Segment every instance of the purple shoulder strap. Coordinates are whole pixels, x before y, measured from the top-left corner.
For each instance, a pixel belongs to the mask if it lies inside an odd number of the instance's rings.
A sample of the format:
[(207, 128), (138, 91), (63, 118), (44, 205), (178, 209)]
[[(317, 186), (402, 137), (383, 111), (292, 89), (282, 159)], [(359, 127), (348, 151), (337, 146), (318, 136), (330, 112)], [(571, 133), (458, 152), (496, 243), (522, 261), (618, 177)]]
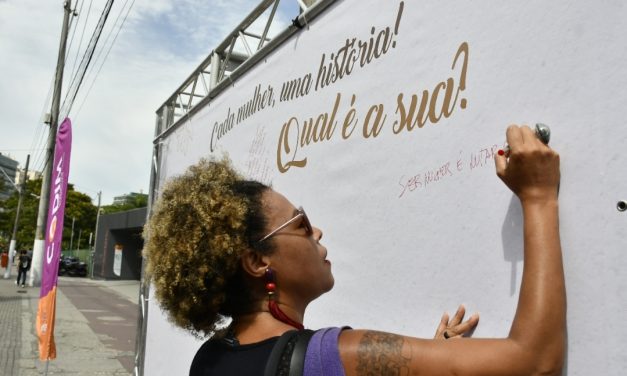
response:
[(345, 376), (343, 365), (340, 358), (338, 344), (339, 334), (344, 328), (335, 327), (319, 329), (311, 338), (307, 348), (304, 367), (303, 376)]

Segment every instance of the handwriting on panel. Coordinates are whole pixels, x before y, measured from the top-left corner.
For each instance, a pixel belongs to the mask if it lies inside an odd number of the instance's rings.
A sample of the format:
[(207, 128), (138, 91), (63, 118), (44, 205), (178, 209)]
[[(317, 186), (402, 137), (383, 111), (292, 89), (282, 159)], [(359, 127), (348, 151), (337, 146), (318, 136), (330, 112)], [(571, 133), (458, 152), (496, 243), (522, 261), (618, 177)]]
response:
[(494, 159), (499, 149), (498, 145), (494, 144), (489, 147), (482, 148), (477, 151), (472, 152), (465, 157), (461, 151), (456, 161), (446, 161), (435, 167), (426, 169), (419, 172), (401, 176), (398, 181), (400, 188), (398, 198), (401, 198), (413, 192), (433, 187), (442, 181), (447, 180), (460, 175), (466, 171), (470, 171), (487, 166), (494, 166)]

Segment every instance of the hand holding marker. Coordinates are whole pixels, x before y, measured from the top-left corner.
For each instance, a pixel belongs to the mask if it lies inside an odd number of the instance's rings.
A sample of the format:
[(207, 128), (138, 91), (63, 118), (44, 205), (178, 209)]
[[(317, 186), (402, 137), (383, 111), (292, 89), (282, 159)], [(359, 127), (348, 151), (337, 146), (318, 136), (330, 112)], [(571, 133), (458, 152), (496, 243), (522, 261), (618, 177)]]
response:
[[(551, 131), (548, 125), (541, 123), (537, 123), (535, 126), (535, 133), (538, 139), (542, 141), (546, 145), (548, 145), (550, 139), (550, 135)], [(509, 146), (507, 144), (503, 149), (498, 151), (498, 154), (501, 155), (509, 156), (510, 150)]]

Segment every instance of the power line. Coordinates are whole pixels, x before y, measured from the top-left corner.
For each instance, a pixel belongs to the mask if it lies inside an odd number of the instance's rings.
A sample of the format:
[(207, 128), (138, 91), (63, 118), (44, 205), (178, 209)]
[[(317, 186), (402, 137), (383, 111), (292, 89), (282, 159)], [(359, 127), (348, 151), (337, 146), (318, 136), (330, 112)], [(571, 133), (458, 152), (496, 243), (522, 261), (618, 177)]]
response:
[(43, 153), (41, 150), (41, 143), (45, 140), (47, 135), (44, 130), (45, 126), (42, 124), (42, 120), (50, 103), (54, 81), (54, 75), (51, 80), (49, 90), (38, 119), (36, 124), (32, 141), (30, 149), (32, 150), (31, 154), (33, 155), (33, 170), (37, 171), (37, 169), (35, 161), (37, 160), (38, 156), (36, 152)]
[[(46, 142), (48, 138), (49, 128), (41, 121), (50, 102), (51, 91), (50, 91), (47, 98), (41, 113), (37, 127), (39, 135), (38, 141), (35, 137), (31, 146), (33, 157), (33, 166), (32, 170), (37, 171), (43, 171), (43, 169), (39, 166), (44, 163), (46, 152)], [(51, 83), (51, 90), (54, 84), (54, 79)], [(37, 141), (35, 145), (36, 139)]]
[(46, 158), (46, 154), (48, 153), (43, 152), (45, 153), (39, 153), (39, 159), (37, 162), (37, 167), (32, 169), (35, 171), (38, 171), (43, 172), (45, 169), (48, 163), (48, 158)]
[(93, 56), (97, 44), (112, 6), (114, 0), (109, 0), (107, 2), (92, 36), (76, 74), (72, 80), (62, 106), (64, 109), (62, 113), (65, 115), (69, 114), (70, 110), (82, 83), (84, 76)]
[[(126, 13), (109, 48), (96, 73), (87, 92), (86, 93), (80, 106), (76, 113), (77, 118), (81, 110), (94, 85), (99, 74), (112, 49), (112, 48), (116, 41), (119, 34), (122, 29), (129, 14), (134, 4), (135, 0), (133, 0)], [(125, 7), (129, 0), (127, 0), (121, 10), (115, 22), (111, 32), (113, 31), (117, 22)], [(106, 47), (106, 40), (105, 45)]]
[[(41, 171), (39, 167), (41, 161), (40, 161), (46, 150), (44, 141), (47, 139), (47, 132), (42, 129), (40, 132), (40, 137), (39, 141), (36, 146), (31, 147), (31, 153), (33, 156), (33, 164), (32, 169), (36, 171)], [(43, 124), (38, 124), (38, 127), (42, 128), (47, 127)]]
[[(32, 139), (30, 150), (33, 157), (33, 166), (32, 170), (36, 171), (39, 170), (39, 165), (45, 162), (44, 160), (45, 149), (42, 144), (47, 140), (48, 132), (45, 132), (42, 120), (50, 103), (54, 82), (54, 75), (50, 83), (49, 90), (43, 105), (38, 121), (38, 123), (35, 128), (33, 140)], [(76, 28), (74, 28), (70, 42), (70, 46), (66, 55), (67, 58), (68, 53), (71, 48)], [(82, 1), (79, 7), (79, 13), (76, 22), (78, 23), (81, 17)], [(67, 28), (71, 28), (74, 21), (72, 17)]]
[[(102, 43), (103, 48), (99, 50), (97, 55), (95, 59), (94, 60), (96, 65), (99, 60), (102, 53), (106, 48), (108, 42), (115, 29), (122, 14), (128, 3), (128, 0), (125, 0), (125, 2), (117, 16), (112, 27), (109, 31), (107, 35), (103, 44)], [(111, 45), (112, 46), (115, 41), (115, 37)], [(106, 60), (106, 55), (103, 61)]]
[(76, 22), (78, 23), (80, 19), (83, 0), (81, 3), (78, 14), (76, 11), (76, 6), (73, 12), (72, 13), (73, 17), (70, 20), (69, 29), (73, 29), (72, 30), (72, 33), (68, 47), (66, 51), (65, 57), (66, 61), (68, 56), (70, 51), (71, 51), (72, 45), (74, 38), (76, 30), (76, 28), (72, 28), (72, 27), (74, 23), (74, 17), (77, 17)]
[(0, 153), (11, 152), (15, 152), (30, 151), (34, 149), (32, 149), (0, 149)]
[(37, 125), (40, 127), (40, 137), (36, 147), (33, 147), (33, 166), (32, 170), (41, 171), (40, 166), (43, 162), (44, 157), (46, 153), (45, 143), (48, 137), (49, 129), (45, 125), (41, 123)]
[[(90, 0), (89, 6), (87, 12), (87, 13), (81, 34), (78, 47), (76, 51), (76, 55), (74, 59), (74, 63), (71, 70), (71, 76), (73, 77), (76, 72), (75, 73), (76, 64), (78, 60), (78, 54), (79, 54), (86, 28), (89, 17), (91, 11), (92, 3), (93, 0)], [(82, 2), (81, 4), (81, 10), (82, 8)], [(80, 18), (80, 13), (79, 16)]]
[[(51, 80), (48, 93), (40, 114), (38, 123), (36, 127), (30, 150), (33, 157), (33, 170), (38, 171), (43, 171), (47, 162), (45, 157), (46, 153), (45, 143), (48, 138), (49, 128), (44, 125), (42, 120), (50, 104), (54, 82), (54, 75)], [(79, 24), (82, 11), (82, 1), (79, 10), (79, 14), (76, 23)], [(71, 49), (72, 42), (77, 28), (74, 27), (71, 41), (70, 42), (70, 47)], [(77, 56), (81, 46), (83, 35), (81, 35), (81, 39), (79, 43), (79, 47), (77, 49)], [(69, 48), (66, 54), (66, 56), (69, 55)], [(73, 21), (69, 26), (70, 28)], [(87, 20), (88, 17), (84, 18)]]

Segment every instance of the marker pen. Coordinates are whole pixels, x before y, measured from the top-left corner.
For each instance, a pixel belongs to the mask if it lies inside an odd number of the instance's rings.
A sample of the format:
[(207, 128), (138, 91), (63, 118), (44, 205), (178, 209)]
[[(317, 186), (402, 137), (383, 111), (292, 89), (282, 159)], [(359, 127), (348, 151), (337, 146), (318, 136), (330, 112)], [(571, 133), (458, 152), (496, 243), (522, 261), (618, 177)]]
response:
[[(548, 145), (550, 139), (550, 135), (551, 131), (548, 125), (541, 123), (537, 123), (535, 126), (535, 133), (536, 137), (546, 145)], [(498, 155), (504, 156), (502, 155), (508, 156), (510, 152), (510, 148), (508, 144), (504, 148), (498, 151)]]

